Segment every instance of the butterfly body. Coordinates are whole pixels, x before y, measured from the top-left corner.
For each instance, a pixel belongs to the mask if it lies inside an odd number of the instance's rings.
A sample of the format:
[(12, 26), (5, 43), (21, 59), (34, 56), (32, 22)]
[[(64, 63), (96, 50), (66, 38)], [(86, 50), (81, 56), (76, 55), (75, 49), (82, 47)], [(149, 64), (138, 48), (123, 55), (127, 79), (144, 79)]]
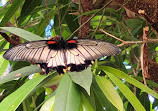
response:
[(22, 44), (16, 46), (12, 48), (5, 52), (3, 56), (5, 59), (13, 61), (26, 61), (33, 62), (37, 64), (40, 64), (41, 68), (45, 69), (46, 73), (47, 73), (51, 70), (57, 70), (58, 73), (64, 73), (64, 70), (76, 71), (80, 71), (86, 69), (91, 63), (92, 65), (91, 61), (99, 58), (105, 56), (120, 54), (121, 50), (117, 46), (113, 45), (113, 44), (98, 40), (82, 39), (75, 39), (64, 41), (62, 37), (58, 37), (57, 39), (45, 40), (35, 41)]

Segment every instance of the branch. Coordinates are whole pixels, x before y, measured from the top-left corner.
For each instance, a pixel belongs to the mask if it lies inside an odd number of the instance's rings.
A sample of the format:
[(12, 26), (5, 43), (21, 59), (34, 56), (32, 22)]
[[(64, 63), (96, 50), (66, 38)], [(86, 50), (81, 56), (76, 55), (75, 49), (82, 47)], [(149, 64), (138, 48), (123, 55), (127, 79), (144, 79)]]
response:
[(15, 41), (12, 39), (5, 33), (0, 32), (0, 36), (1, 34), (3, 38), (8, 42), (14, 46), (19, 44), (19, 41)]
[(45, 5), (47, 10), (47, 17), (49, 21), (49, 16), (48, 5), (46, 0), (44, 0)]
[(158, 39), (148, 39), (145, 41), (125, 41), (119, 38), (118, 38), (115, 36), (111, 34), (110, 34), (102, 29), (99, 29), (100, 31), (107, 35), (108, 35), (113, 38), (117, 40), (122, 42), (122, 43), (118, 45), (116, 45), (120, 47), (126, 45), (133, 44), (137, 44), (150, 43), (158, 43)]
[(61, 26), (60, 15), (59, 4), (59, 0), (57, 0), (57, 9), (58, 9), (57, 13), (59, 22), (60, 34), (61, 36), (62, 34)]
[(122, 43), (126, 42), (123, 40), (118, 38), (113, 35), (110, 34), (106, 32), (102, 29), (99, 29), (99, 30), (107, 35), (109, 35), (111, 37), (116, 39), (117, 40), (121, 41)]

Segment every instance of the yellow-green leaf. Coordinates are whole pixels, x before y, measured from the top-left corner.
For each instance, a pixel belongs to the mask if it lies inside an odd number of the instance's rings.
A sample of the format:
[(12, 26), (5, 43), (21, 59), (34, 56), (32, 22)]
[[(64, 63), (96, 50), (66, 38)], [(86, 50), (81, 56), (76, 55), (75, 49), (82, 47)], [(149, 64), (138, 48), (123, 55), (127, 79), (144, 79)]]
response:
[(120, 96), (119, 95), (116, 90), (112, 83), (107, 79), (105, 77), (95, 76), (97, 82), (100, 88), (103, 92), (104, 94), (108, 99), (118, 110), (123, 111), (123, 103)]

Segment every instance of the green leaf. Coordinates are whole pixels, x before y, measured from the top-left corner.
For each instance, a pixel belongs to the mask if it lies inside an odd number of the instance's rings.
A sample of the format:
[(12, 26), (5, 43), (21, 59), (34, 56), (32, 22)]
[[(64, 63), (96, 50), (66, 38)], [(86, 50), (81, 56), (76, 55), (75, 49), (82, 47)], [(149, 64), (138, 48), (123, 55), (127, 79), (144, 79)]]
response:
[[(5, 72), (8, 65), (9, 61), (4, 59), (3, 56), (4, 52), (3, 51), (0, 55), (0, 76)], [(9, 43), (5, 45), (4, 48), (5, 49), (9, 48)]]
[(141, 90), (137, 88), (136, 90), (137, 90), (137, 94), (136, 95), (139, 100), (143, 106), (147, 111), (150, 111), (150, 107), (151, 103), (149, 97), (147, 93), (139, 91), (138, 90)]
[(48, 76), (45, 76), (43, 75), (28, 81), (14, 92), (5, 98), (0, 104), (1, 111), (15, 111), (20, 104), (27, 96), (39, 83), (47, 77)]
[(8, 10), (0, 23), (0, 27), (1, 26), (7, 25), (6, 24), (15, 13), (16, 11), (23, 2), (23, 0), (14, 0), (11, 6)]
[(45, 102), (42, 106), (40, 110), (41, 111), (53, 111), (53, 108), (55, 100), (55, 96), (52, 97)]
[[(1, 7), (0, 10), (1, 8), (0, 18), (4, 18), (3, 17), (11, 6), (11, 4), (7, 3), (6, 2), (5, 9), (3, 5), (3, 8), (1, 5)], [(3, 0), (1, 0), (1, 1), (2, 1)]]
[(80, 93), (79, 89), (78, 89), (76, 84), (74, 83), (73, 82), (68, 74), (64, 74), (64, 75), (61, 81), (60, 82), (56, 92), (55, 99), (54, 110), (52, 111), (79, 111), (80, 102), (81, 100)]
[(47, 94), (47, 92), (43, 89), (45, 88), (40, 88), (40, 89), (36, 91), (36, 98), (35, 102), (36, 106), (38, 106), (44, 101)]
[(41, 71), (40, 67), (39, 67), (35, 65), (30, 65), (32, 66), (29, 66), (19, 69), (15, 71), (11, 72), (8, 74), (4, 76), (1, 76), (0, 79), (0, 84), (2, 84), (15, 79), (25, 76), (31, 74), (39, 72), (41, 72)]
[(30, 66), (30, 63), (25, 61), (14, 61), (11, 65), (11, 72), (14, 71), (15, 71), (24, 67), (29, 66)]
[[(79, 27), (78, 21), (77, 23), (78, 20), (76, 18), (75, 20), (76, 16), (68, 14), (72, 12), (68, 12), (65, 16), (65, 18), (67, 25), (72, 33), (73, 32)], [(69, 10), (76, 10), (72, 8), (72, 9)], [(65, 13), (65, 12), (64, 11), (64, 13)], [(77, 37), (77, 34), (76, 35)]]
[[(86, 98), (89, 104), (89, 103), (93, 110), (96, 111), (96, 101), (95, 101), (95, 95), (93, 91), (91, 90), (91, 94), (89, 96), (88, 93), (84, 89), (81, 89), (82, 94), (85, 96), (86, 99)], [(84, 104), (82, 100), (82, 104)], [(91, 88), (92, 89), (92, 88)], [(82, 97), (82, 96), (81, 97)]]
[(129, 88), (124, 84), (116, 77), (110, 73), (106, 71), (105, 72), (109, 77), (115, 84), (124, 95), (132, 105), (135, 109), (137, 111), (147, 111), (145, 109), (137, 98)]
[(57, 76), (50, 80), (45, 84), (44, 83), (43, 87), (49, 87), (55, 85), (57, 85), (60, 81), (62, 78), (62, 76), (58, 75)]
[(4, 59), (2, 55), (0, 55), (0, 76), (4, 73), (8, 65), (9, 61)]
[[(41, 108), (42, 105), (44, 105), (43, 107), (46, 108), (45, 105), (47, 106), (48, 105), (47, 101), (49, 101), (49, 99), (53, 99), (52, 97), (55, 97), (55, 93), (56, 93), (56, 91), (52, 92), (50, 95), (48, 94), (48, 97), (47, 98), (46, 97), (44, 101), (40, 103), (40, 105), (36, 106), (36, 108), (34, 109), (34, 111), (38, 110), (39, 108)], [(52, 102), (52, 105), (53, 105), (52, 107), (54, 106), (54, 101)], [(53, 109), (49, 111), (53, 111)], [(47, 78), (49, 78), (48, 76)], [(52, 100), (50, 100), (51, 102)], [(46, 103), (46, 104), (45, 104)], [(44, 104), (45, 104), (45, 105)], [(50, 108), (50, 107), (49, 107)], [(47, 110), (46, 111), (47, 111)]]
[[(92, 88), (92, 89), (95, 94), (96, 98), (95, 103), (96, 101), (96, 108), (98, 105), (100, 101), (101, 107), (100, 109), (102, 109), (101, 111), (103, 111), (104, 106), (105, 108), (106, 106), (106, 110), (109, 111), (117, 111), (116, 107), (114, 107), (114, 106), (106, 97), (99, 87), (95, 79), (93, 79)], [(98, 98), (98, 103), (97, 101)]]
[(82, 96), (82, 101), (81, 106), (83, 107), (80, 107), (80, 111), (94, 111), (91, 105), (88, 100), (84, 94), (80, 95)]
[(31, 98), (29, 98), (25, 99), (22, 103), (23, 109), (23, 111), (31, 111), (33, 109), (29, 106), (31, 106), (31, 102), (28, 100)]
[[(18, 18), (18, 22), (20, 20), (21, 23), (27, 16), (28, 15), (38, 6), (41, 4), (42, 0), (25, 0), (25, 2), (22, 8), (20, 17)], [(34, 12), (34, 14), (35, 14), (35, 13)]]
[(74, 82), (82, 87), (86, 90), (89, 95), (90, 95), (90, 87), (92, 83), (92, 74), (90, 66), (88, 69), (87, 67), (87, 69), (80, 72), (71, 72), (70, 75), (73, 81)]
[(143, 91), (146, 92), (151, 95), (158, 99), (158, 94), (151, 89), (140, 82), (133, 78), (129, 76), (125, 73), (121, 71), (111, 67), (107, 66), (101, 66), (97, 68), (104, 70), (102, 71), (107, 72), (108, 72), (116, 76), (117, 77), (121, 78), (119, 79), (124, 79), (126, 81), (139, 88)]
[(0, 29), (3, 29), (7, 31), (20, 37), (28, 41), (34, 41), (39, 40), (43, 40), (43, 38), (39, 36), (25, 30), (19, 28), (13, 27), (0, 27)]
[[(45, 33), (45, 28), (47, 25), (48, 24), (49, 24), (50, 19), (53, 18), (54, 14), (55, 14), (55, 10), (52, 10), (48, 13), (50, 13), (49, 16), (49, 18), (45, 18), (41, 20), (41, 22), (36, 26), (39, 27), (35, 29), (35, 34), (39, 35), (43, 35), (41, 34)], [(57, 21), (56, 20), (56, 22), (57, 22)]]
[(104, 77), (96, 76), (95, 77), (97, 82), (99, 86), (103, 92), (104, 94), (108, 99), (118, 110), (123, 111), (123, 103), (120, 97), (115, 88), (109, 80)]
[[(150, 80), (146, 80), (147, 84), (151, 87), (157, 87), (158, 89), (158, 83), (154, 82)], [(135, 77), (137, 76), (132, 76), (132, 77), (141, 82), (142, 80), (143, 82), (143, 77), (138, 77), (140, 76)]]

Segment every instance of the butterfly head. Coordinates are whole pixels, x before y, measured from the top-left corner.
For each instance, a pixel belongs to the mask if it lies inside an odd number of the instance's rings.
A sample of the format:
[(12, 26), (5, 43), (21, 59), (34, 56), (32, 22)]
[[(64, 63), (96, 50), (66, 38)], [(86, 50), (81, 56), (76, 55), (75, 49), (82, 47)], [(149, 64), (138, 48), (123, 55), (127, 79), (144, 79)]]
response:
[(53, 41), (59, 42), (64, 41), (62, 36), (58, 35), (55, 36), (49, 40), (55, 40)]
[(54, 37), (47, 41), (47, 44), (50, 49), (56, 50), (65, 49), (65, 44), (66, 44), (62, 36), (57, 35), (57, 36)]

